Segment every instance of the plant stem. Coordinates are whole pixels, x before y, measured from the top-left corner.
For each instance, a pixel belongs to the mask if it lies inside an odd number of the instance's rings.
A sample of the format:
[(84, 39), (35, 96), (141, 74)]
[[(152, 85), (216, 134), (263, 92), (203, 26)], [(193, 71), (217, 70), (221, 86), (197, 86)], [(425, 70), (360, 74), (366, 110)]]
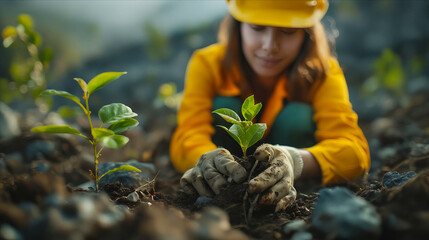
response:
[(98, 186), (98, 167), (97, 169), (98, 161), (96, 144), (98, 143), (94, 142), (93, 144), (94, 157), (95, 161), (94, 159), (95, 165), (95, 180), (96, 192), (98, 192), (99, 191)]
[(97, 145), (97, 141), (94, 136), (93, 133), (93, 126), (90, 115), (91, 113), (89, 109), (89, 104), (88, 102), (89, 96), (90, 95), (85, 93), (84, 100), (85, 98), (86, 108), (86, 113), (90, 126), (91, 133), (92, 139), (91, 143), (93, 148), (94, 156), (95, 174), (94, 172), (95, 177), (95, 181), (96, 191), (97, 193), (99, 191), (98, 186), (98, 158)]
[(243, 159), (247, 159), (247, 153), (246, 155), (247, 149), (248, 148), (243, 146), (242, 148), (243, 154)]

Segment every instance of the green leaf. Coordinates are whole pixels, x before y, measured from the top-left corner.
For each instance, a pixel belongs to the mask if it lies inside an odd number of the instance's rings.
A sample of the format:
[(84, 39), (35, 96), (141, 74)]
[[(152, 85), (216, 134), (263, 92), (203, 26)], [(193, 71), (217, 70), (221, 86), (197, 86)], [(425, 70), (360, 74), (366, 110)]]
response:
[(256, 123), (249, 127), (249, 128), (246, 133), (246, 138), (245, 142), (248, 148), (249, 147), (253, 145), (262, 138), (267, 127), (265, 123)]
[[(229, 129), (223, 126), (219, 125), (216, 126), (223, 128), (226, 132), (227, 131), (228, 134), (233, 137), (234, 141), (235, 140), (241, 147), (242, 145), (241, 139), (237, 130), (236, 132), (236, 129), (232, 129), (234, 130), (232, 131)], [(231, 127), (231, 129), (233, 125), (234, 126), (233, 124)], [(235, 126), (237, 126), (236, 124)]]
[(65, 91), (60, 91), (52, 89), (47, 89), (40, 94), (44, 96), (51, 95), (55, 95), (64, 97), (69, 99), (80, 105), (81, 105), (80, 101), (78, 97)]
[(131, 108), (123, 104), (119, 103), (114, 103), (112, 104), (106, 105), (101, 108), (98, 113), (98, 115), (100, 119), (103, 123), (111, 123), (116, 122), (122, 119), (129, 118), (137, 116), (137, 114), (133, 112)]
[(35, 127), (31, 129), (32, 132), (47, 133), (66, 134), (72, 134), (82, 136), (86, 138), (85, 136), (81, 134), (78, 130), (67, 125), (49, 125), (45, 126), (41, 126)]
[(253, 118), (249, 117), (249, 113), (246, 113), (250, 107), (251, 108), (254, 104), (254, 95), (250, 95), (252, 96), (247, 97), (244, 102), (242, 106), (242, 114), (245, 119), (246, 120), (251, 121), (252, 119)]
[(29, 42), (34, 44), (37, 47), (39, 47), (42, 42), (42, 37), (36, 32), (29, 32), (28, 35), (28, 40)]
[(17, 31), (15, 27), (11, 26), (8, 26), (3, 29), (2, 34), (3, 39), (5, 39), (11, 37), (15, 37), (17, 35)]
[(121, 165), (120, 167), (112, 169), (108, 171), (103, 174), (98, 178), (97, 182), (106, 175), (114, 172), (121, 171), (132, 171), (141, 172), (141, 170), (133, 166), (129, 165)]
[(240, 145), (242, 147), (245, 142), (245, 131), (243, 131), (244, 128), (239, 125), (235, 124), (233, 124), (229, 129), (229, 131), (236, 135), (241, 140), (238, 142)]
[(222, 117), (225, 121), (230, 122), (228, 123), (238, 124), (241, 120), (237, 113), (236, 113), (232, 110), (225, 108), (221, 108), (211, 112), (214, 113), (215, 113)]
[(245, 100), (242, 106), (242, 114), (246, 120), (250, 121), (258, 114), (262, 107), (262, 105), (263, 104), (259, 103), (255, 105), (254, 102), (254, 96), (252, 95), (245, 99)]
[(85, 94), (87, 93), (87, 84), (83, 79), (79, 78), (74, 78), (75, 82), (76, 80)]
[(105, 146), (106, 147), (114, 149), (117, 149), (123, 146), (128, 143), (129, 139), (128, 137), (120, 135), (110, 135), (112, 136), (103, 137), (99, 139), (99, 142)]
[(124, 118), (126, 119), (122, 119), (116, 122), (114, 122), (107, 128), (109, 129), (116, 133), (120, 133), (124, 131), (134, 127), (138, 125), (139, 123), (138, 121), (132, 118)]
[(33, 29), (33, 22), (31, 16), (26, 14), (23, 14), (19, 15), (17, 22), (22, 25), (23, 25), (25, 29), (27, 32), (31, 32)]
[(92, 134), (94, 138), (98, 140), (104, 137), (115, 135), (115, 134), (116, 133), (111, 130), (103, 128), (93, 128), (92, 130)]
[(49, 63), (52, 59), (53, 55), (53, 50), (51, 49), (53, 48), (48, 47), (44, 48), (41, 52), (40, 56), (40, 60), (45, 66), (49, 64)]
[(125, 72), (106, 72), (98, 75), (88, 82), (87, 88), (88, 94), (91, 94), (96, 91), (102, 88), (107, 84), (112, 81), (117, 79), (122, 75), (127, 73)]
[(244, 116), (246, 120), (250, 121), (258, 114), (262, 107), (262, 104), (260, 103), (257, 104), (252, 106), (248, 108), (243, 111), (243, 116)]

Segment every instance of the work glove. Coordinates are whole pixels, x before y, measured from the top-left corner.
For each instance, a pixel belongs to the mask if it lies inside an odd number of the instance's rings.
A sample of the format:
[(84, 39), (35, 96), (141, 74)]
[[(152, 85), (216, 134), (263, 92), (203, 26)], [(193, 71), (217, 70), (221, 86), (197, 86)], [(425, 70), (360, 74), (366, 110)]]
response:
[(220, 193), (227, 183), (233, 181), (237, 183), (240, 183), (245, 180), (247, 173), (244, 167), (234, 160), (234, 158), (229, 151), (223, 148), (219, 148), (201, 155), (195, 166), (185, 172), (180, 180), (180, 184), (185, 192), (191, 194), (197, 192), (199, 195), (211, 197)]
[(298, 178), (301, 174), (303, 166), (303, 161), (298, 149), (292, 147), (267, 144), (263, 144), (256, 149), (254, 155), (257, 160), (262, 161), (269, 162), (270, 166), (257, 176), (250, 180), (248, 190), (250, 194), (260, 193), (264, 192), (259, 201), (260, 204), (268, 204), (266, 205), (276, 204), (275, 212), (282, 210), (284, 210), (294, 202), (296, 198), (296, 191), (294, 187), (294, 180)]

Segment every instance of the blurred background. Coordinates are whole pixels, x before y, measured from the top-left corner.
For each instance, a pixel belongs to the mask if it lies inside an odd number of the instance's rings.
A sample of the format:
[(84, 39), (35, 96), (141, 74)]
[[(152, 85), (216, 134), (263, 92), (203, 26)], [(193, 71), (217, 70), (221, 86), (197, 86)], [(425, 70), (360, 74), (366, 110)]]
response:
[[(104, 1), (100, 0), (86, 1), (60, 0), (56, 1), (36, 0), (29, 1), (11, 0), (0, 0), (0, 27), (3, 31), (3, 43), (0, 49), (0, 100), (20, 112), (36, 107), (43, 112), (54, 110), (65, 116), (74, 116), (73, 102), (57, 98), (53, 100), (39, 99), (38, 94), (45, 88), (64, 90), (80, 96), (80, 89), (73, 78), (78, 77), (88, 81), (101, 72), (114, 71), (125, 71), (129, 73), (92, 96), (91, 102), (95, 111), (103, 105), (113, 102), (120, 102), (129, 106), (136, 112), (143, 128), (158, 122), (157, 115), (163, 111), (169, 111), (173, 115), (163, 119), (174, 126), (174, 111), (179, 103), (183, 84), (187, 61), (194, 50), (216, 42), (216, 36), (220, 21), (227, 12), (224, 0), (166, 0)], [(400, 106), (412, 95), (429, 90), (429, 30), (426, 19), (429, 14), (429, 0), (331, 0), (329, 10), (323, 21), (345, 75), (349, 85), (350, 97), (354, 108), (360, 116), (360, 122), (369, 122)], [(70, 108), (59, 107), (70, 104)], [(14, 31), (19, 33), (12, 38)]]

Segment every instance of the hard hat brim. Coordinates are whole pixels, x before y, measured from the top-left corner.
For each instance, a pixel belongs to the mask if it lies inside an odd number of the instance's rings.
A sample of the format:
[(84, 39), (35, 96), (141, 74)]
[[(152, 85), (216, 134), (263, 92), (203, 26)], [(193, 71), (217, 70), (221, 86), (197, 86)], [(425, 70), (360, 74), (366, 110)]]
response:
[(313, 26), (323, 18), (327, 11), (328, 7), (328, 2), (325, 0), (246, 0), (227, 0), (230, 14), (239, 21), (260, 25), (295, 28), (308, 28)]

